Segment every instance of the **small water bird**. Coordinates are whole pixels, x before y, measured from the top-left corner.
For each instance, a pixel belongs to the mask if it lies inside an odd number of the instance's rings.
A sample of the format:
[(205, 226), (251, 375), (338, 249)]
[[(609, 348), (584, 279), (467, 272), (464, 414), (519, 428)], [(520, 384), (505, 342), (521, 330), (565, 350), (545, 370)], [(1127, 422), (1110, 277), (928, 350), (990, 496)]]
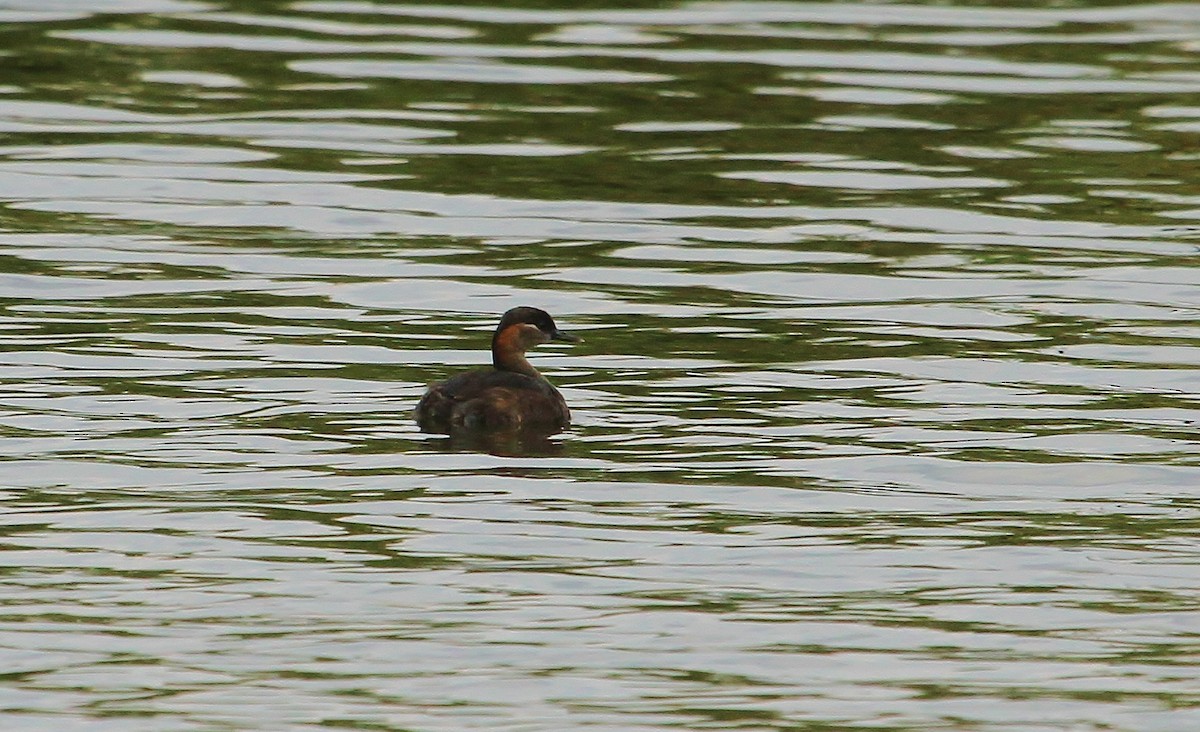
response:
[(423, 431), (447, 434), (462, 430), (489, 431), (536, 430), (546, 432), (558, 431), (570, 424), (570, 412), (562, 396), (525, 358), (526, 351), (538, 345), (554, 340), (577, 342), (580, 338), (558, 329), (549, 313), (537, 308), (522, 306), (506, 311), (492, 337), (492, 367), (466, 372), (430, 386), (416, 407), (415, 418)]

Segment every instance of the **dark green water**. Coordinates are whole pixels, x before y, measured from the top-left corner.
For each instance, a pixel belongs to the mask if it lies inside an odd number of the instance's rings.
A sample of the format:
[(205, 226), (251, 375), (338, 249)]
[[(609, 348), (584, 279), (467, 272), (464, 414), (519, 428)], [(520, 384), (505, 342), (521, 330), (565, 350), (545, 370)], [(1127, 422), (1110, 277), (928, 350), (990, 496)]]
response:
[[(1200, 10), (1192, 4), (777, 3), (440, 5), (355, 2), (80, 1), (0, 4), (0, 474), (3, 500), (0, 729), (55, 731), (365, 730), (517, 732), (699, 730), (768, 731), (1180, 732), (1200, 728), (1200, 269)], [(464, 444), (418, 433), (409, 415), (426, 383), (481, 362), (499, 312), (520, 303), (546, 308), (587, 343), (543, 348), (534, 360), (564, 392), (577, 424), (545, 444)]]

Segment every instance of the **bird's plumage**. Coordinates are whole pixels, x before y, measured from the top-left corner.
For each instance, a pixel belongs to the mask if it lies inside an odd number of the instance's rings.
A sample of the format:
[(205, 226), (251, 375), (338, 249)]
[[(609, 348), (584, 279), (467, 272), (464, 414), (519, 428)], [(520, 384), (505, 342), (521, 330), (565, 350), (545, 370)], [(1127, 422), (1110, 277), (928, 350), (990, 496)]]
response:
[(577, 337), (558, 330), (549, 313), (533, 307), (518, 307), (505, 312), (492, 338), (493, 367), (466, 372), (430, 386), (418, 404), (415, 413), (419, 426), (427, 432), (450, 433), (462, 430), (535, 430), (547, 432), (558, 431), (570, 424), (570, 412), (562, 396), (524, 357), (526, 349), (551, 340), (579, 341)]

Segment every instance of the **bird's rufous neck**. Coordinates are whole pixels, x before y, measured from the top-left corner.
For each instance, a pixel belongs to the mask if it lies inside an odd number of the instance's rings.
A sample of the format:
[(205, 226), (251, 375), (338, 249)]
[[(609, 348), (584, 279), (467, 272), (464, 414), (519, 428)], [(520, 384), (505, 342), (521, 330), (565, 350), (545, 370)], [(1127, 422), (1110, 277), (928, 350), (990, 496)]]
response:
[(511, 326), (499, 332), (494, 336), (492, 346), (493, 366), (499, 370), (521, 373), (536, 378), (541, 378), (540, 374), (528, 361), (525, 357), (525, 346), (523, 342), (521, 329), (517, 326)]

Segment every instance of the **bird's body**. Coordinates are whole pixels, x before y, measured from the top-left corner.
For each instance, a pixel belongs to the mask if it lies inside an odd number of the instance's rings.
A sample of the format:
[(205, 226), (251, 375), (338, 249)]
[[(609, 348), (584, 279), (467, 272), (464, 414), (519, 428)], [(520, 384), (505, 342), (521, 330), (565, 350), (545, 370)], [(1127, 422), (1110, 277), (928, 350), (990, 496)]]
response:
[(525, 350), (550, 340), (576, 341), (580, 339), (557, 329), (549, 314), (536, 308), (518, 307), (505, 313), (492, 338), (493, 366), (456, 375), (442, 382), (431, 385), (418, 404), (415, 417), (422, 430), (429, 432), (536, 430), (546, 432), (558, 431), (570, 424), (570, 411), (561, 395), (524, 357)]

